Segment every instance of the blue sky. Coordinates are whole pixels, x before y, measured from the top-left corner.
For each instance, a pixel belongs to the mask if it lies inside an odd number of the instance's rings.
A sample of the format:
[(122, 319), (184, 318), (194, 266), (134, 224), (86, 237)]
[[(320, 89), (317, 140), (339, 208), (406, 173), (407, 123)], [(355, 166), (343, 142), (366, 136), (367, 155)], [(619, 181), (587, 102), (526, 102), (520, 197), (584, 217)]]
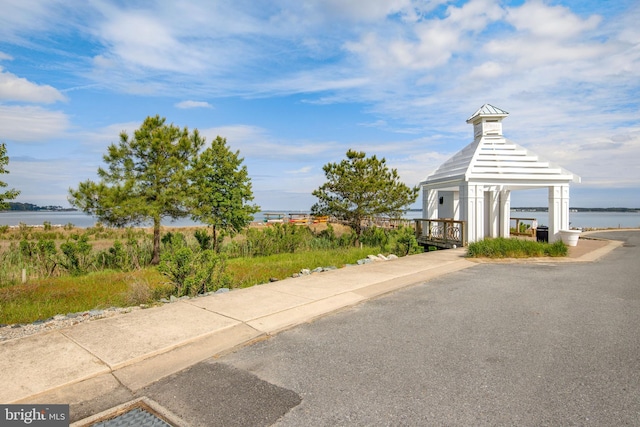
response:
[[(472, 128), (465, 120), (486, 102), (510, 112), (503, 125), (506, 137), (582, 177), (582, 183), (571, 186), (571, 205), (585, 207), (640, 206), (640, 3), (635, 0), (498, 1), (382, 0), (270, 0), (165, 1), (3, 0), (0, 18), (0, 141), (7, 143), (10, 173), (0, 178), (22, 192), (17, 201), (68, 207), (67, 190), (85, 179), (94, 179), (108, 145), (117, 141), (120, 131), (133, 132), (147, 116), (158, 114), (180, 127), (196, 128), (210, 140), (223, 135), (233, 150), (240, 150), (252, 180), (256, 203), (266, 210), (306, 210), (315, 202), (311, 192), (324, 182), (323, 164), (342, 160), (349, 148), (386, 158), (407, 185), (416, 185), (472, 140)], [(513, 192), (512, 206), (547, 206), (546, 190)]]

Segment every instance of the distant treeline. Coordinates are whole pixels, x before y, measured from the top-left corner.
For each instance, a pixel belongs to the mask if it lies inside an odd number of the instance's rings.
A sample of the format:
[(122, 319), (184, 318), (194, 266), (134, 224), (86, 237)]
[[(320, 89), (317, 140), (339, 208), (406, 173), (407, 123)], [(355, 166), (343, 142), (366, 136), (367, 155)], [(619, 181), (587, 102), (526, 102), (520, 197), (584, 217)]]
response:
[[(625, 208), (621, 207), (599, 208), (589, 208), (575, 207), (571, 207), (570, 210), (576, 212), (636, 212), (640, 211), (640, 208)], [(511, 208), (512, 211), (533, 212), (548, 212), (548, 207), (519, 207), (515, 208)]]
[(39, 206), (34, 204), (28, 203), (12, 202), (8, 202), (9, 207), (9, 211), (76, 211), (76, 209), (70, 208), (64, 208), (60, 206)]

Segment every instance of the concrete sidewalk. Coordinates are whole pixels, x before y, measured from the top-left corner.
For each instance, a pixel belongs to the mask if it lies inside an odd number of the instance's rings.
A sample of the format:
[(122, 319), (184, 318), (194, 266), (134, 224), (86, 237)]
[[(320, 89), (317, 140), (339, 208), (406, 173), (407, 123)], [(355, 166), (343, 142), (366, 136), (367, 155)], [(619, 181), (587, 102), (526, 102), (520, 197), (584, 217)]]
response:
[[(432, 252), (294, 278), (215, 295), (187, 300), (76, 325), (68, 328), (7, 341), (0, 343), (0, 369), (3, 373), (3, 385), (0, 389), (0, 403), (73, 403), (98, 398), (124, 386), (133, 393), (162, 378), (207, 359), (269, 336), (286, 329), (386, 293), (475, 265), (464, 257), (466, 249), (458, 249)], [(568, 261), (594, 260), (619, 246), (620, 242), (581, 240), (577, 248), (573, 250)]]

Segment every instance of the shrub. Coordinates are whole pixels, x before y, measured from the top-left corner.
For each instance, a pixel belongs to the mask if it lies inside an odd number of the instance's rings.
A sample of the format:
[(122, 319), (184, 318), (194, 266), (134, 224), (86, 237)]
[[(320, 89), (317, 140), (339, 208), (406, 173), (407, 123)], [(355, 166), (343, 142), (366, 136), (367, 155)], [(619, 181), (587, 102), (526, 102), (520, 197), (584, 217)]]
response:
[(113, 246), (104, 251), (100, 251), (96, 256), (96, 263), (103, 269), (112, 269), (126, 271), (131, 270), (135, 268), (132, 263), (129, 251), (125, 247), (120, 240), (116, 239), (113, 244)]
[(394, 241), (393, 251), (392, 252), (398, 256), (404, 256), (413, 254), (422, 253), (424, 250), (417, 241), (414, 230), (410, 227), (402, 226), (391, 233), (392, 238)]
[(52, 276), (58, 263), (57, 250), (54, 240), (39, 239), (37, 242), (32, 242), (24, 239), (19, 242), (19, 253), (22, 262), (14, 260), (11, 264), (20, 268), (20, 265), (27, 263), (33, 266), (40, 276), (47, 277)]
[(547, 255), (551, 256), (552, 257), (563, 257), (568, 255), (568, 246), (565, 244), (560, 240), (559, 240), (547, 246)]
[(211, 248), (212, 238), (213, 237), (208, 234), (206, 229), (197, 229), (194, 234), (195, 237), (199, 244), (201, 249), (204, 250)]
[(315, 250), (321, 250), (334, 249), (340, 246), (340, 240), (336, 235), (333, 227), (331, 224), (327, 224), (327, 228), (318, 232), (310, 242), (310, 249)]
[(386, 248), (389, 242), (389, 236), (388, 231), (384, 229), (376, 226), (372, 226), (364, 229), (360, 237), (360, 241), (363, 245), (368, 246)]
[(472, 243), (468, 246), (467, 257), (506, 258), (517, 258), (530, 257), (553, 256), (566, 256), (569, 250), (562, 241), (557, 241), (552, 244), (521, 239), (509, 238), (496, 238), (492, 239), (486, 239)]
[(178, 296), (191, 295), (191, 296), (216, 290), (230, 285), (230, 280), (225, 271), (226, 265), (226, 257), (216, 254), (212, 249), (202, 250), (198, 247), (194, 249), (188, 246), (184, 236), (179, 232), (163, 240), (165, 245), (158, 268), (160, 272), (168, 278), (173, 286), (172, 294)]
[(355, 245), (358, 238), (357, 234), (353, 231), (350, 232), (342, 235), (341, 235), (338, 241), (338, 247), (344, 248), (356, 246)]
[(244, 243), (246, 246), (246, 252), (251, 256), (265, 256), (282, 253), (293, 253), (303, 249), (307, 249), (311, 246), (310, 242), (313, 238), (313, 234), (309, 228), (288, 224), (274, 224), (262, 229), (248, 229), (246, 232), (246, 239)]
[(71, 236), (71, 240), (61, 244), (60, 249), (63, 255), (60, 259), (60, 265), (68, 271), (72, 275), (86, 274), (91, 264), (91, 253), (92, 247), (88, 242), (88, 237), (86, 233), (81, 236), (75, 234)]

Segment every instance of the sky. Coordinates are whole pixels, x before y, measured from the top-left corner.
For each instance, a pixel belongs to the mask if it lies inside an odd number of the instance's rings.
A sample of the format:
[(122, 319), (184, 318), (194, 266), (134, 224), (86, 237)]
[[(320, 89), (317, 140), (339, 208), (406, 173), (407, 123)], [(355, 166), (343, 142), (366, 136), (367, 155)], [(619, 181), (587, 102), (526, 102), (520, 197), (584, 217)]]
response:
[[(317, 199), (310, 193), (327, 181), (321, 166), (345, 159), (347, 150), (354, 149), (385, 158), (389, 167), (396, 169), (405, 185), (416, 186), (441, 164), (473, 140), (473, 129), (465, 120), (486, 102), (511, 113), (502, 123), (505, 137), (580, 176), (582, 183), (571, 185), (571, 207), (640, 207), (640, 4), (637, 0), (457, 1), (435, 0), (185, 0), (167, 1), (83, 0), (0, 0), (0, 142), (6, 143), (10, 163), (0, 179), (22, 194), (14, 201), (68, 207), (68, 191), (87, 179), (97, 180), (96, 172), (110, 143), (118, 143), (120, 131), (132, 135), (147, 116), (159, 115), (177, 126), (196, 129), (210, 141), (220, 134), (234, 151), (239, 150), (251, 178), (255, 201), (263, 210), (308, 210)], [(511, 206), (547, 206), (547, 190), (513, 191)]]

